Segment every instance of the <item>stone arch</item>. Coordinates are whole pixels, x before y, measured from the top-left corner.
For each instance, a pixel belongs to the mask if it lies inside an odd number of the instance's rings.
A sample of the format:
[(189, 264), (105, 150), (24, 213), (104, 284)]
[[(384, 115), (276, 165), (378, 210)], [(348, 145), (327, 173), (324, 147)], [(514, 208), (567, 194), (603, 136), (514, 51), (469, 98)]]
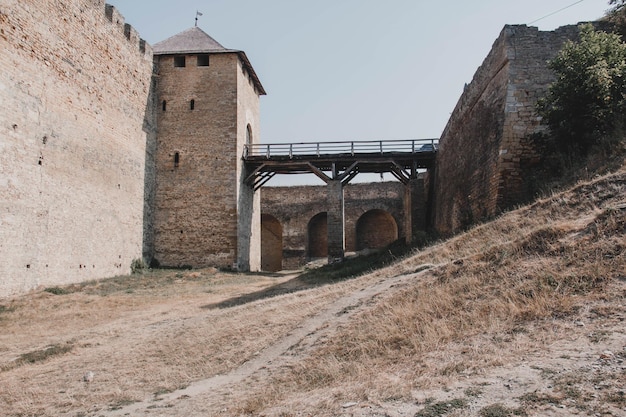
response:
[(327, 226), (327, 212), (321, 212), (312, 217), (308, 224), (308, 257), (313, 258), (328, 257)]
[(390, 244), (398, 239), (398, 228), (397, 223), (393, 216), (386, 211), (378, 209), (374, 209), (364, 213), (358, 220), (356, 226), (356, 242), (357, 250), (382, 248)]
[(273, 216), (268, 214), (261, 214), (261, 269), (264, 271), (268, 271), (273, 272), (282, 270), (283, 232), (281, 222)]

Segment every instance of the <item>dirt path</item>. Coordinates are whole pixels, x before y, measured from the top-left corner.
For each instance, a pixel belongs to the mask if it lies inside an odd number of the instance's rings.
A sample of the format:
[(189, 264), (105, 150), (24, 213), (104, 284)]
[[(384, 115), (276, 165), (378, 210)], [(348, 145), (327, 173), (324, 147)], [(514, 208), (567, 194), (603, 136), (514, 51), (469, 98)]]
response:
[[(157, 398), (150, 397), (126, 407), (108, 412), (99, 412), (98, 415), (108, 416), (149, 415), (170, 416), (181, 415), (180, 405), (187, 408), (195, 401), (204, 404), (219, 404), (221, 399), (231, 396), (237, 385), (254, 376), (255, 383), (259, 383), (275, 369), (286, 366), (297, 361), (308, 352), (321, 338), (330, 333), (346, 322), (355, 312), (382, 293), (411, 279), (415, 275), (403, 275), (385, 279), (380, 279), (372, 285), (363, 285), (357, 290), (332, 302), (315, 315), (304, 320), (297, 328), (262, 351), (253, 359), (246, 362), (231, 372), (195, 382), (186, 388), (162, 395)], [(213, 414), (219, 411), (213, 409)]]
[[(388, 416), (393, 417), (414, 416), (430, 404), (452, 404), (460, 398), (465, 402), (464, 409), (448, 411), (447, 416), (479, 415), (479, 411), (496, 405), (501, 408), (494, 410), (516, 410), (521, 400), (536, 410), (528, 416), (606, 415), (611, 416), (626, 415), (626, 408), (622, 410), (605, 405), (603, 400), (609, 388), (624, 389), (626, 367), (622, 358), (626, 348), (626, 330), (623, 325), (626, 315), (626, 306), (622, 306), (608, 317), (598, 317), (588, 311), (568, 322), (550, 324), (554, 338), (552, 342), (529, 351), (525, 355), (499, 367), (488, 368), (482, 373), (461, 378), (440, 388), (430, 388), (413, 393), (414, 401), (391, 400), (383, 402), (354, 400), (331, 414), (355, 417)], [(316, 314), (305, 319), (286, 336), (276, 341), (247, 362), (227, 373), (195, 382), (186, 388), (155, 397), (151, 396), (118, 410), (97, 412), (97, 416), (129, 416), (238, 415), (233, 411), (254, 387), (267, 384), (275, 374), (303, 359), (326, 337), (348, 323), (350, 319), (392, 288), (399, 289), (425, 272), (382, 279), (361, 281), (354, 291), (328, 304)], [(563, 397), (571, 381), (577, 381), (578, 396)], [(431, 352), (430, 361), (446, 361), (441, 355), (452, 355), (453, 351)], [(617, 386), (608, 386), (603, 378), (608, 375), (617, 376)], [(604, 412), (592, 414), (582, 411), (585, 407)], [(267, 415), (284, 415), (280, 410), (272, 410)], [(297, 413), (297, 410), (283, 410), (289, 413)]]

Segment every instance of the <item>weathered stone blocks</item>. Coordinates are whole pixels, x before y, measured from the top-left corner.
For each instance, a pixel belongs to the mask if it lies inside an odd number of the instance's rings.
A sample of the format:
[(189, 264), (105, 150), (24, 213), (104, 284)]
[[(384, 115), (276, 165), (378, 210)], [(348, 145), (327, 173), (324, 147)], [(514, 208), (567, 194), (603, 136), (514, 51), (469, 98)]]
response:
[[(156, 97), (159, 104), (157, 112), (158, 136), (156, 155), (156, 173), (154, 259), (162, 266), (191, 266), (195, 267), (212, 266), (242, 270), (258, 270), (260, 266), (260, 195), (243, 183), (245, 173), (242, 158), (245, 141), (257, 142), (260, 130), (259, 95), (244, 69), (238, 52), (209, 53), (209, 66), (196, 66), (197, 54), (156, 54), (158, 78)], [(175, 58), (183, 56), (187, 64), (183, 67), (175, 65)]]
[(128, 273), (133, 259), (142, 257), (144, 250), (144, 220), (151, 212), (144, 212), (144, 194), (149, 193), (150, 171), (146, 164), (155, 127), (150, 93), (152, 73), (152, 56), (149, 46), (140, 47), (140, 38), (130, 29), (131, 36), (125, 36), (122, 16), (99, 0), (5, 1), (0, 6), (0, 98), (0, 238), (0, 296), (23, 292), (39, 286), (63, 284)]
[[(372, 248), (386, 245), (394, 240), (407, 238), (407, 229), (412, 223), (415, 231), (424, 230), (426, 207), (424, 184), (422, 178), (414, 180), (414, 193), (407, 193), (407, 187), (399, 182), (362, 183), (349, 184), (343, 188), (344, 222), (345, 251), (351, 252), (368, 247)], [(308, 259), (327, 256), (327, 213), (329, 209), (327, 202), (327, 186), (301, 186), (297, 187), (266, 187), (262, 189), (262, 211), (264, 219), (264, 230), (269, 219), (273, 233), (268, 236), (270, 243), (275, 241), (277, 232), (282, 233), (282, 268), (290, 269), (302, 266)], [(263, 243), (264, 256), (269, 256), (275, 263), (276, 253), (264, 238)], [(369, 223), (374, 218), (375, 227)]]
[(541, 151), (532, 140), (532, 135), (546, 130), (535, 110), (537, 102), (547, 90), (554, 77), (547, 64), (559, 51), (566, 40), (575, 40), (578, 35), (578, 26), (566, 26), (551, 32), (541, 32), (536, 28), (523, 25), (514, 25), (505, 27), (459, 100), (440, 139), (440, 147), (437, 159), (437, 170), (434, 221), (435, 228), (444, 235), (453, 233), (477, 222), (485, 220), (503, 211), (530, 198), (526, 177), (540, 159)]

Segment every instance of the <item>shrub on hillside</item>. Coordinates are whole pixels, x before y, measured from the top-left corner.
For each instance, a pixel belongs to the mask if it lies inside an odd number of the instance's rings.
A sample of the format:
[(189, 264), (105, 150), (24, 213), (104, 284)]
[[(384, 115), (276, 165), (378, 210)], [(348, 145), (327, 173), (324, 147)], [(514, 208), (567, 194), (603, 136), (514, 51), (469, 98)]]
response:
[(558, 146), (562, 151), (586, 154), (592, 146), (600, 144), (625, 125), (626, 103), (626, 46), (619, 35), (595, 30), (591, 24), (580, 25), (580, 38), (578, 42), (568, 41), (556, 57), (548, 65), (556, 73), (556, 80), (551, 86), (546, 96), (538, 104), (539, 113), (544, 117)]

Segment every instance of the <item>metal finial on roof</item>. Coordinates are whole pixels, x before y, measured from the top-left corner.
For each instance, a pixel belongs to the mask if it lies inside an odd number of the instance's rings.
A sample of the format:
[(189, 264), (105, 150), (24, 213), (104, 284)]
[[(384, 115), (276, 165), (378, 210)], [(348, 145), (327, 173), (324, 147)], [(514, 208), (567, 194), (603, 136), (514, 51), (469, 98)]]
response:
[(199, 26), (198, 25), (198, 17), (204, 15), (201, 12), (197, 11), (196, 12), (195, 23), (195, 27)]

